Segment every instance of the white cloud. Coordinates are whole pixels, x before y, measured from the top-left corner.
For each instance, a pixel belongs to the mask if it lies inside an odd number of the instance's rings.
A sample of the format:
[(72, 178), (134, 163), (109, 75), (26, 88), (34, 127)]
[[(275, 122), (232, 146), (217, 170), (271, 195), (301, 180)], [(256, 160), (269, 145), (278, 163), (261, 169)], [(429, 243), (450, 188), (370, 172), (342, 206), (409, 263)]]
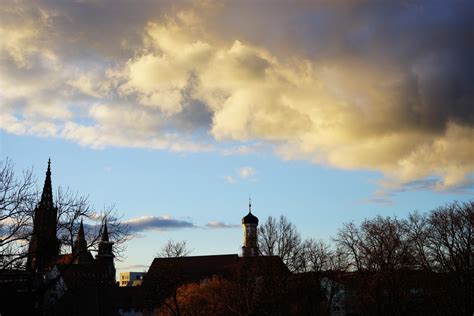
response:
[(245, 179), (250, 179), (254, 177), (256, 173), (255, 169), (251, 167), (246, 166), (239, 169), (238, 173), (240, 177), (240, 178)]
[(232, 224), (228, 224), (218, 221), (211, 221), (205, 225), (207, 226), (205, 227), (214, 229), (227, 228), (239, 228), (240, 226), (241, 225)]
[(245, 180), (249, 181), (250, 180), (256, 180), (255, 176), (257, 172), (256, 172), (255, 168), (247, 166), (245, 166), (240, 168), (236, 171), (235, 175), (227, 175), (223, 177), (226, 182), (232, 184), (236, 183), (238, 179), (245, 181)]
[(233, 176), (227, 175), (228, 176), (224, 176), (224, 180), (229, 183), (232, 184), (236, 182), (236, 180)]

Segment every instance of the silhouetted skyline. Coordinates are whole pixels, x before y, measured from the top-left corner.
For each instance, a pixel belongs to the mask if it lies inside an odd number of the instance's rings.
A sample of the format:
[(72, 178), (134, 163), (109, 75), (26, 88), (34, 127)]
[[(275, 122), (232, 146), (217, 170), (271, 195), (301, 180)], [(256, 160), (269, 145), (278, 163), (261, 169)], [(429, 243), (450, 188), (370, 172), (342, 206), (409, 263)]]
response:
[(194, 254), (238, 253), (243, 242), (240, 220), (247, 212), (247, 197), (252, 194), (253, 211), (260, 219), (285, 214), (306, 237), (329, 239), (344, 222), (355, 221), (378, 214), (401, 217), (416, 209), (426, 211), (453, 200), (465, 201), (472, 196), (474, 183), (473, 64), (474, 46), (472, 39), (474, 7), (470, 1), (419, 1), (394, 3), (339, 1), (323, 1), (294, 3), (181, 1), (136, 3), (109, 1), (86, 2), (38, 1), (30, 3), (1, 3), (0, 90), (0, 159), (12, 158), (17, 172), (32, 166), (41, 186), (45, 162), (51, 156), (53, 172), (52, 189), (69, 187), (88, 198), (98, 212), (112, 203), (138, 236), (129, 243), (125, 261), (117, 264), (117, 269), (141, 270), (168, 239), (187, 240)]

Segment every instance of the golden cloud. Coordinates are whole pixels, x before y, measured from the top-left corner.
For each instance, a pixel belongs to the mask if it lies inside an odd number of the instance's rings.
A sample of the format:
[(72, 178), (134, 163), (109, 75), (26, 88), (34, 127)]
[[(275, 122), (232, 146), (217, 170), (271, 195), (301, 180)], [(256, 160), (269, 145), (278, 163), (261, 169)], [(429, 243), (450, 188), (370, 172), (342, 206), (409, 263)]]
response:
[(147, 52), (129, 61), (124, 72), (126, 84), (122, 87), (123, 91), (139, 93), (142, 104), (159, 107), (164, 113), (179, 113), (186, 106), (183, 101), (185, 95), (204, 102), (213, 114), (211, 133), (217, 140), (243, 141), (260, 139), (275, 143), (276, 152), (286, 159), (309, 159), (318, 163), (324, 163), (340, 168), (378, 170), (398, 182), (408, 182), (432, 176), (441, 177), (436, 189), (447, 189), (462, 185), (474, 168), (474, 140), (472, 127), (451, 120), (444, 131), (433, 131), (416, 125), (418, 112), (404, 106), (408, 96), (405, 87), (407, 79), (405, 74), (395, 67), (388, 65), (380, 69), (354, 59), (333, 60), (331, 64), (314, 62), (310, 60), (291, 58), (283, 60), (263, 48), (239, 41), (224, 43), (217, 41), (203, 41), (175, 23), (165, 24), (149, 24), (146, 31)]
[[(268, 38), (283, 27), (264, 17), (248, 20), (248, 25), (235, 31), (232, 26), (236, 22), (225, 8), (236, 4), (203, 1), (184, 9), (171, 9), (159, 17), (149, 15), (152, 9), (133, 11), (132, 28), (107, 29), (110, 41), (89, 30), (86, 22), (80, 25), (83, 31), (77, 31), (75, 21), (87, 20), (88, 16), (75, 15), (63, 5), (67, 13), (24, 5), (17, 9), (2, 8), (0, 18), (7, 19), (0, 29), (0, 109), (3, 113), (0, 127), (11, 133), (61, 137), (92, 147), (119, 146), (187, 151), (218, 150), (220, 142), (232, 141), (238, 143), (238, 150), (222, 149), (223, 154), (248, 151), (248, 142), (257, 142), (262, 150), (270, 147), (284, 159), (304, 159), (345, 169), (366, 169), (380, 171), (386, 176), (383, 185), (391, 188), (430, 177), (439, 179), (431, 189), (444, 190), (473, 184), (474, 156), (474, 129), (469, 78), (464, 81), (464, 71), (443, 52), (437, 53), (438, 43), (427, 53), (418, 46), (416, 54), (407, 53), (412, 42), (391, 49), (391, 41), (400, 40), (392, 34), (371, 34), (371, 26), (377, 33), (387, 29), (369, 25), (357, 15), (359, 11), (323, 2), (318, 5), (317, 11), (329, 10), (334, 15), (334, 23), (317, 29), (319, 37), (313, 36), (303, 44), (316, 45), (316, 55), (303, 54), (296, 40), (285, 33), (278, 45), (269, 44)], [(297, 21), (298, 11), (277, 6), (272, 12), (288, 25)], [(387, 24), (382, 15), (368, 20)], [(424, 33), (412, 35), (421, 42), (425, 39)], [(195, 130), (205, 131), (205, 137), (196, 137)], [(258, 29), (266, 22), (272, 27), (266, 30)], [(215, 26), (227, 19), (229, 23), (219, 28)], [(253, 17), (252, 9), (240, 8)], [(127, 12), (127, 8), (117, 8), (118, 12)], [(94, 8), (94, 2), (82, 5)], [(137, 32), (142, 38), (132, 38)], [(288, 29), (296, 32), (295, 25)]]

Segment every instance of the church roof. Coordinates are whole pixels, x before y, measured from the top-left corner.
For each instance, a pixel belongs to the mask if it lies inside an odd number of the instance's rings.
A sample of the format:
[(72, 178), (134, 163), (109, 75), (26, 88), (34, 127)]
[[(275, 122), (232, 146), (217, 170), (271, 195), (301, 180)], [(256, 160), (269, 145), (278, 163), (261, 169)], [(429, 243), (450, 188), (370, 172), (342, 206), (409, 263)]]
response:
[(257, 217), (255, 216), (249, 211), (249, 212), (246, 216), (242, 218), (242, 224), (257, 224), (258, 226), (259, 221)]
[(107, 270), (103, 267), (99, 265), (93, 264), (58, 264), (57, 267), (66, 284), (68, 289), (100, 286), (109, 285), (113, 285), (116, 283), (111, 280)]
[(277, 256), (268, 256), (240, 257), (236, 254), (229, 254), (225, 255), (219, 255), (197, 256), (166, 258), (155, 258), (152, 263), (143, 281), (143, 286), (147, 288), (166, 283), (172, 275), (177, 279), (172, 281), (183, 284), (193, 282), (198, 282), (213, 276), (230, 277), (238, 271), (243, 271), (255, 275), (263, 275), (269, 273), (289, 274), (289, 270), (283, 262), (281, 258)]
[(217, 275), (221, 276), (227, 274), (231, 268), (236, 264), (239, 258), (237, 254), (228, 254), (224, 255), (192, 256), (183, 257), (161, 258), (155, 258), (152, 263), (143, 282), (143, 286), (155, 283), (162, 278), (168, 278), (171, 273), (178, 273), (183, 283), (194, 282)]

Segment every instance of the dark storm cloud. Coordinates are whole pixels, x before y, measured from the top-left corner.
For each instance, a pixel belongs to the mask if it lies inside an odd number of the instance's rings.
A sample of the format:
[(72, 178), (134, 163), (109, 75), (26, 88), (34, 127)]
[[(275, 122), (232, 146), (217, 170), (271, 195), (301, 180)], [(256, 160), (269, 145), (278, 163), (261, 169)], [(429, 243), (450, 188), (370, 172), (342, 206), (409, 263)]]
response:
[(141, 43), (141, 32), (148, 21), (160, 19), (172, 8), (179, 8), (179, 1), (141, 1), (135, 4), (125, 0), (77, 1), (46, 0), (48, 1), (32, 1), (31, 5), (49, 13), (50, 17), (49, 21), (57, 37), (66, 42), (59, 45), (65, 57), (75, 61), (79, 59), (86, 63), (95, 63), (97, 58), (115, 62), (118, 58), (126, 60), (134, 53), (134, 48)]
[[(257, 43), (263, 43), (277, 54), (288, 55), (288, 50), (301, 52), (315, 62), (332, 64), (349, 60), (354, 60), (375, 69), (386, 70), (388, 78), (392, 69), (399, 71), (403, 76), (398, 84), (400, 99), (396, 107), (389, 110), (390, 117), (397, 121), (391, 123), (394, 129), (405, 128), (421, 128), (440, 132), (445, 130), (448, 121), (453, 121), (470, 126), (474, 125), (474, 25), (474, 2), (470, 1), (322, 1), (304, 2), (299, 6), (290, 6), (285, 2), (280, 2), (270, 7), (264, 2), (259, 2), (251, 6), (241, 2), (227, 1), (224, 13), (213, 23), (227, 25), (221, 30), (227, 37), (243, 37)], [(243, 25), (240, 20), (241, 15), (247, 16), (248, 22)]]

